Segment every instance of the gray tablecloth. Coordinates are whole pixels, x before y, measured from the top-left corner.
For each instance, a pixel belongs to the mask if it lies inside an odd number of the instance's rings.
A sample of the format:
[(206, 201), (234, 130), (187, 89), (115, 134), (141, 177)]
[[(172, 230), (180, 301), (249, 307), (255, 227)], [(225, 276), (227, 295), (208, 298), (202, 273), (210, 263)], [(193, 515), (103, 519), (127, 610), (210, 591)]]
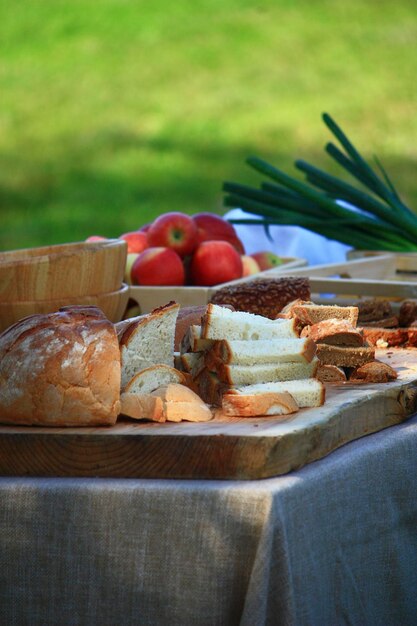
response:
[(0, 478), (0, 625), (91, 625), (109, 626), (148, 625), (187, 626), (340, 625), (408, 626), (417, 623), (417, 418), (352, 443), (322, 459), (286, 476), (254, 482)]

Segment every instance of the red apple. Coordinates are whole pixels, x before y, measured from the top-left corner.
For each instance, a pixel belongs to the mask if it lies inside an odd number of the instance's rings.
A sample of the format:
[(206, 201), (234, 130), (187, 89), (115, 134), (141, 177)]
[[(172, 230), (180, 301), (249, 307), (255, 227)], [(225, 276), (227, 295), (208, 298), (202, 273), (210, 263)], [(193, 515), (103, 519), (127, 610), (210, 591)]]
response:
[(245, 255), (245, 249), (243, 244), (241, 240), (236, 236), (234, 237), (228, 238), (224, 238), (221, 240), (228, 241), (235, 248), (240, 255)]
[(229, 240), (237, 237), (236, 231), (233, 225), (217, 214), (207, 212), (203, 212), (191, 216), (198, 229), (198, 234), (197, 238), (199, 243), (210, 240)]
[(192, 253), (197, 243), (197, 227), (192, 218), (184, 213), (176, 212), (170, 212), (161, 215), (153, 221), (146, 234), (151, 247), (166, 247), (170, 248), (176, 252), (182, 257)]
[(133, 231), (122, 234), (119, 238), (125, 240), (128, 246), (127, 251), (129, 253), (140, 253), (148, 247), (148, 242), (146, 233), (139, 231)]
[(95, 242), (104, 241), (108, 238), (105, 237), (96, 235), (92, 235), (92, 236), (87, 237), (85, 241), (88, 242)]
[(242, 276), (244, 277), (258, 273), (261, 271), (259, 266), (257, 262), (254, 258), (249, 255), (242, 255), (241, 257), (243, 269), (243, 273)]
[(274, 253), (270, 251), (259, 251), (261, 252), (254, 253), (249, 256), (256, 260), (259, 266), (261, 271), (274, 268), (282, 264), (282, 261), (280, 257)]
[(191, 260), (190, 270), (191, 280), (193, 285), (209, 286), (233, 280), (242, 277), (243, 270), (241, 257), (234, 247), (229, 242), (222, 241), (211, 240), (200, 243), (195, 251)]
[(155, 286), (184, 285), (185, 277), (184, 267), (181, 259), (175, 251), (169, 248), (163, 247), (150, 247), (140, 253), (132, 265), (131, 272), (132, 283), (135, 285), (142, 285)]

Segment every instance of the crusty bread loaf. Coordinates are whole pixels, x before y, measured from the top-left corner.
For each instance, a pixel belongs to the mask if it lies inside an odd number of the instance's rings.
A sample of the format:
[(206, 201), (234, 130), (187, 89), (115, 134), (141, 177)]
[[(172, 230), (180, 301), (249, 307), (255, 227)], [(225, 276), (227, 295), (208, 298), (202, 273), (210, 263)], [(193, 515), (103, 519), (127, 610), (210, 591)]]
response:
[(54, 426), (85, 426), (114, 424), (120, 411), (120, 356), (118, 340), (114, 326), (97, 307), (90, 306), (63, 307), (56, 313), (32, 315), (21, 320), (6, 330), (0, 337), (0, 419), (3, 423)]
[(299, 408), (297, 403), (292, 395), (285, 391), (280, 392), (267, 392), (260, 394), (247, 395), (224, 394), (222, 400), (222, 410), (225, 415), (245, 417), (287, 415), (297, 412)]
[(374, 360), (375, 356), (375, 351), (374, 347), (366, 345), (359, 347), (334, 346), (325, 344), (316, 344), (317, 348), (317, 356), (322, 364), (335, 365), (341, 367), (356, 367), (362, 365), (367, 362)]
[(374, 360), (354, 369), (349, 375), (349, 380), (356, 382), (360, 381), (368, 383), (382, 383), (397, 379), (397, 373), (391, 366), (378, 360)]
[(246, 365), (252, 365), (262, 363), (305, 362), (310, 362), (314, 358), (316, 351), (316, 345), (310, 338), (294, 338), (292, 339), (278, 339), (253, 341), (235, 340), (223, 340), (215, 341), (211, 349), (215, 357), (227, 364)]
[(281, 277), (277, 278), (259, 278), (233, 285), (218, 288), (211, 297), (210, 301), (215, 304), (228, 304), (233, 306), (236, 311), (244, 311), (275, 319), (283, 307), (289, 302), (299, 298), (306, 300), (310, 300), (310, 286), (308, 278), (302, 277)]
[(317, 343), (325, 343), (330, 345), (357, 346), (362, 346), (364, 342), (363, 336), (359, 330), (352, 325), (349, 320), (344, 319), (330, 318), (312, 325), (308, 325), (303, 328), (300, 334), (301, 337), (309, 337)]
[(186, 379), (183, 373), (173, 367), (163, 364), (158, 364), (140, 371), (129, 381), (125, 387), (124, 391), (133, 393), (146, 394), (153, 392), (159, 387), (167, 385), (170, 383), (186, 384)]
[(206, 339), (253, 340), (281, 338), (293, 338), (298, 336), (294, 320), (277, 319), (273, 320), (263, 316), (241, 311), (233, 311), (215, 304), (209, 303), (206, 311), (201, 320), (201, 338)]
[(141, 394), (125, 392), (121, 394), (122, 413), (125, 415), (134, 419), (144, 419), (161, 422), (170, 421), (178, 422), (183, 421), (189, 421), (198, 422), (211, 420), (213, 415), (210, 409), (194, 391), (182, 384), (171, 383), (165, 386), (162, 386), (149, 394)]
[(266, 382), (283, 381), (297, 379), (301, 379), (315, 376), (319, 362), (317, 358), (313, 358), (310, 362), (301, 361), (297, 362), (269, 363), (263, 363), (252, 365), (232, 365), (226, 364), (219, 360), (215, 361), (213, 369), (216, 373), (220, 381), (229, 386), (235, 386), (253, 384), (260, 382)]
[(287, 392), (292, 396), (300, 408), (320, 406), (324, 403), (325, 395), (325, 389), (323, 384), (315, 378), (309, 378), (307, 379), (286, 381), (284, 382), (262, 383), (233, 388), (223, 394), (223, 400), (236, 405), (241, 402), (240, 397), (245, 396), (261, 395), (272, 393), (282, 393)]
[(119, 335), (122, 371), (121, 380), (123, 390), (132, 378), (141, 370), (156, 364), (165, 364), (174, 367), (174, 344), (176, 320), (180, 306), (173, 301), (166, 305), (158, 308), (148, 314), (132, 319)]

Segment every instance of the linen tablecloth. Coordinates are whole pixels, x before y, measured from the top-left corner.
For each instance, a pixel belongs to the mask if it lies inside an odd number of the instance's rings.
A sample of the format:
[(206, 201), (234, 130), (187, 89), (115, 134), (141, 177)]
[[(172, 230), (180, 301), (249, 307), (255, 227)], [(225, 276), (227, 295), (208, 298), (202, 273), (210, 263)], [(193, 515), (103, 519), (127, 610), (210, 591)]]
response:
[(319, 626), (355, 625), (408, 626), (417, 622), (417, 418), (343, 446), (328, 457), (282, 477), (250, 482), (157, 480), (0, 478), (0, 625), (87, 625), (247, 626), (282, 625)]

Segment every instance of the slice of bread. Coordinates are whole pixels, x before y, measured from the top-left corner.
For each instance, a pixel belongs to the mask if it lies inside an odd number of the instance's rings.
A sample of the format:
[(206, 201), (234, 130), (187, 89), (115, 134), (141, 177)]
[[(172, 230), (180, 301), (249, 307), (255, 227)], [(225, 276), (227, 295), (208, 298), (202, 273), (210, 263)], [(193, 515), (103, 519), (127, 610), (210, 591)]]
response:
[(358, 307), (354, 306), (322, 305), (320, 305), (307, 302), (299, 304), (295, 303), (291, 308), (291, 315), (292, 317), (296, 316), (303, 325), (312, 325), (322, 321), (334, 318), (348, 320), (354, 328), (356, 327), (358, 318)]
[(316, 351), (316, 345), (310, 338), (294, 338), (292, 339), (278, 339), (251, 341), (237, 340), (224, 340), (216, 341), (212, 349), (216, 357), (226, 364), (247, 365), (253, 365), (261, 363), (311, 362), (315, 355)]
[(181, 353), (196, 352), (200, 352), (209, 349), (213, 345), (213, 341), (209, 339), (201, 339), (201, 326), (197, 325), (191, 325), (188, 329), (184, 335), (182, 339), (179, 347)]
[(397, 328), (367, 327), (363, 326), (362, 330), (364, 338), (370, 345), (378, 347), (391, 347), (402, 346), (406, 344), (408, 340), (408, 332), (407, 328)]
[(197, 376), (200, 371), (205, 367), (205, 363), (204, 359), (205, 353), (203, 352), (189, 352), (180, 355), (179, 362), (179, 369), (185, 372), (190, 373), (193, 378)]
[(245, 395), (238, 395), (224, 394), (222, 401), (222, 410), (225, 415), (232, 416), (248, 417), (263, 416), (275, 416), (292, 414), (299, 410), (298, 404), (290, 393), (284, 391), (282, 392), (266, 392), (261, 394)]
[(288, 320), (280, 319), (272, 320), (263, 316), (241, 311), (235, 311), (213, 304), (208, 304), (207, 309), (201, 320), (201, 338), (206, 339), (222, 339), (227, 338), (230, 340), (254, 340), (280, 338), (293, 338), (298, 336), (296, 329), (295, 320), (290, 319)]
[(326, 383), (343, 383), (347, 381), (346, 373), (343, 368), (339, 367), (335, 365), (323, 364), (320, 363), (317, 370), (316, 376), (321, 382)]
[(322, 364), (333, 365), (340, 367), (357, 367), (375, 359), (375, 349), (371, 346), (353, 347), (337, 346), (333, 346), (321, 343), (317, 344), (317, 356)]
[(233, 388), (223, 394), (223, 401), (239, 406), (241, 401), (239, 398), (246, 396), (281, 393), (290, 393), (300, 408), (321, 406), (324, 402), (325, 396), (325, 389), (323, 384), (315, 378), (309, 378), (307, 379), (301, 379), (282, 382), (266, 383), (261, 383), (245, 386)]
[(121, 402), (121, 414), (136, 419), (144, 419), (159, 422), (166, 422), (166, 416), (162, 399), (148, 394), (139, 395), (135, 393), (126, 392), (121, 394), (120, 400)]
[(298, 362), (270, 363), (261, 363), (253, 365), (233, 365), (225, 364), (218, 359), (214, 369), (220, 381), (229, 386), (235, 386), (253, 384), (260, 382), (273, 382), (307, 378), (315, 376), (319, 362), (318, 358), (314, 358), (309, 362), (302, 361)]
[(363, 346), (364, 342), (363, 336), (360, 331), (351, 324), (349, 320), (343, 319), (331, 318), (312, 325), (308, 325), (303, 328), (300, 334), (301, 337), (309, 337), (317, 343), (325, 343), (331, 345), (356, 346)]
[(350, 381), (370, 383), (379, 383), (388, 382), (397, 378), (397, 373), (390, 365), (377, 360), (375, 360), (356, 368), (350, 373), (349, 378)]
[(166, 420), (175, 422), (186, 421), (199, 422), (212, 420), (213, 415), (210, 409), (204, 401), (191, 389), (183, 385), (172, 383), (157, 389), (151, 395), (161, 398), (163, 402)]
[(125, 392), (121, 394), (121, 405), (123, 414), (134, 419), (145, 419), (159, 422), (172, 421), (176, 422), (185, 421), (191, 421), (195, 422), (208, 421), (212, 419), (213, 415), (210, 409), (196, 393), (187, 387), (183, 385), (175, 383), (171, 383), (157, 389), (149, 394), (141, 394)]
[(154, 391), (159, 387), (169, 384), (169, 383), (186, 384), (186, 379), (184, 373), (170, 366), (163, 364), (158, 364), (140, 371), (128, 382), (123, 391), (140, 394), (148, 394)]
[(176, 320), (179, 308), (178, 304), (171, 302), (166, 305), (158, 308), (146, 315), (135, 318), (123, 329), (118, 338), (120, 347), (122, 372), (121, 381), (122, 390), (139, 371), (156, 364), (164, 364), (174, 367), (174, 344)]

